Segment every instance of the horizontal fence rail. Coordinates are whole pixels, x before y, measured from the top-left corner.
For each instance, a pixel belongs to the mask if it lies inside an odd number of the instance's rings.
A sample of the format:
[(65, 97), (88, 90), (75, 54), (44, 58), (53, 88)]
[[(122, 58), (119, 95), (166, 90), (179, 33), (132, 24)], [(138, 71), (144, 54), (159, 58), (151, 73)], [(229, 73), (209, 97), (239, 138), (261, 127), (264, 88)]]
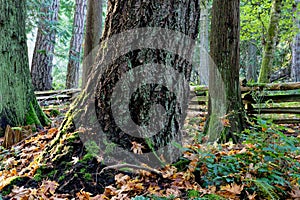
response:
[[(264, 118), (268, 119), (272, 119), (276, 123), (281, 123), (285, 124), (290, 123), (300, 123), (300, 83), (281, 83), (279, 84), (254, 84), (245, 86), (241, 86), (242, 99), (247, 113), (254, 116), (260, 115)], [(46, 101), (52, 101), (53, 104), (57, 101), (72, 101), (78, 94), (82, 90), (78, 89), (68, 89), (70, 90), (47, 91), (39, 91), (35, 92), (37, 99), (41, 104)], [(190, 86), (190, 93), (189, 112), (204, 112), (203, 106), (208, 104), (208, 91), (209, 91), (207, 86)], [(280, 117), (279, 115), (285, 115)]]

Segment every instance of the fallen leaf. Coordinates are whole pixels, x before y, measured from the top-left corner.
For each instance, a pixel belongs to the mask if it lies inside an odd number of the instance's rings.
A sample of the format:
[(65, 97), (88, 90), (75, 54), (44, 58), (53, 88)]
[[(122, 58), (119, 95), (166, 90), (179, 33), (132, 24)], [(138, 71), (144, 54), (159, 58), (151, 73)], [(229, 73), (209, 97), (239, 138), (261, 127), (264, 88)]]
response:
[(227, 191), (234, 194), (238, 195), (241, 194), (242, 190), (244, 189), (244, 185), (237, 185), (236, 183), (232, 183), (230, 186), (229, 184), (225, 186), (221, 186), (221, 190)]
[(293, 198), (296, 200), (300, 200), (300, 190), (299, 186), (294, 186), (292, 191), (288, 193), (291, 195), (292, 199)]
[(131, 150), (133, 150), (133, 153), (136, 154), (141, 154), (139, 155), (143, 154), (142, 149), (144, 148), (141, 144), (134, 142), (132, 142), (132, 145)]

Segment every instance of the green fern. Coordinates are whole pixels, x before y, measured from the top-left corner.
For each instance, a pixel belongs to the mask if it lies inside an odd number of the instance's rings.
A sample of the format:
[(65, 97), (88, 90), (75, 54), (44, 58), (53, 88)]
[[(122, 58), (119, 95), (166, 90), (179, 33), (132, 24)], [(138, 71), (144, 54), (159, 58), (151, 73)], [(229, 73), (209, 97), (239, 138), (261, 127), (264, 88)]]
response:
[(247, 181), (253, 182), (260, 190), (263, 194), (264, 195), (269, 199), (275, 200), (280, 199), (279, 197), (274, 190), (275, 188), (264, 180), (260, 179), (255, 179), (257, 180), (251, 179), (250, 179)]

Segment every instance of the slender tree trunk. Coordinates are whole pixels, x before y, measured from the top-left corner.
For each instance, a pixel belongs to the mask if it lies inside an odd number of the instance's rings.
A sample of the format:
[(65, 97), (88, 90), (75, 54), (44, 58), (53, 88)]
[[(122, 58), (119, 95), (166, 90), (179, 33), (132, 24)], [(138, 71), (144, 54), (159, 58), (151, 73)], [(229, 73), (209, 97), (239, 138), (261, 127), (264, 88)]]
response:
[(200, 29), (199, 33), (201, 50), (200, 51), (200, 66), (199, 70), (200, 74), (199, 73), (200, 79), (200, 84), (203, 85), (208, 85), (209, 70), (209, 62), (210, 64), (209, 57), (209, 53), (208, 55), (209, 47), (209, 21), (209, 7), (208, 2), (209, 1), (205, 0), (205, 5), (201, 5), (200, 24)]
[[(155, 166), (163, 160), (161, 155), (165, 153), (169, 156), (162, 157), (169, 161), (175, 157), (174, 146), (170, 144), (173, 139), (178, 137), (183, 124), (188, 101), (189, 89), (188, 84), (192, 67), (193, 43), (198, 34), (200, 7), (198, 0), (183, 1), (179, 0), (151, 1), (127, 0), (108, 0), (108, 12), (99, 51), (88, 82), (80, 97), (76, 100), (62, 126), (61, 138), (64, 132), (79, 128), (84, 142), (94, 140), (104, 154), (109, 154), (107, 161), (104, 155), (104, 162), (113, 162), (114, 159), (121, 162), (127, 162), (136, 161), (145, 162), (150, 166)], [(140, 150), (144, 154), (137, 156), (133, 153), (132, 144), (139, 144), (143, 146)], [(109, 152), (101, 148), (108, 145), (116, 148)], [(55, 145), (49, 152), (55, 156)], [(58, 140), (52, 144), (57, 144)]]
[(221, 142), (233, 139), (233, 141), (237, 141), (237, 137), (234, 133), (240, 133), (243, 129), (244, 124), (242, 114), (243, 109), (239, 81), (239, 39), (240, 23), (239, 0), (214, 0), (213, 4), (212, 13), (210, 53), (213, 61), (215, 62), (215, 66), (211, 66), (210, 70), (209, 91), (209, 118), (207, 132), (210, 142), (214, 142), (221, 138)]
[(81, 56), (81, 52), (84, 34), (84, 27), (86, 11), (86, 0), (76, 0), (76, 3), (74, 15), (73, 32), (70, 44), (69, 60), (67, 70), (66, 88), (70, 89), (71, 88), (78, 88), (79, 84), (79, 71)]
[[(292, 58), (291, 75), (292, 81), (296, 82), (300, 82), (300, 33), (299, 33), (295, 36), (294, 41), (292, 47)], [(295, 20), (295, 22), (298, 28), (300, 28), (300, 21), (297, 17)], [(296, 6), (297, 8), (298, 6), (300, 1), (299, 0), (295, 0)], [(296, 16), (299, 16), (299, 12), (296, 11)]]
[(278, 29), (282, 4), (282, 0), (272, 0), (272, 6), (270, 16), (270, 20), (267, 31), (265, 40), (266, 44), (265, 43), (263, 54), (262, 63), (258, 80), (259, 83), (266, 83), (270, 82), (271, 72), (272, 74), (272, 68), (274, 56), (274, 52), (277, 40), (278, 34)]
[(246, 77), (247, 81), (252, 81), (257, 82), (257, 77), (258, 79), (257, 72), (257, 63), (258, 65), (257, 58), (257, 49), (255, 45), (253, 44), (257, 41), (254, 40), (251, 40), (248, 47), (248, 59), (249, 59), (247, 68), (247, 72)]
[(99, 49), (95, 47), (98, 47), (102, 33), (102, 17), (103, 7), (102, 0), (88, 0), (87, 7), (88, 5), (86, 23), (86, 28), (84, 46), (84, 61), (82, 69), (83, 73), (82, 74), (82, 88), (86, 87), (85, 86), (93, 64), (98, 50)]
[(0, 130), (0, 135), (2, 135), (4, 130), (7, 125), (14, 126), (19, 126), (27, 124), (44, 125), (49, 122), (41, 110), (36, 100), (31, 82), (27, 52), (25, 28), (26, 10), (25, 1), (13, 0), (8, 1), (6, 0), (0, 0), (0, 69), (1, 76), (0, 81), (0, 127), (2, 130), (2, 134)]
[(44, 91), (45, 90), (52, 90), (52, 78), (53, 56), (55, 43), (56, 33), (56, 25), (58, 20), (59, 0), (43, 0), (41, 4), (39, 24), (38, 30), (34, 52), (32, 60), (31, 72), (33, 87), (34, 85), (34, 90)]

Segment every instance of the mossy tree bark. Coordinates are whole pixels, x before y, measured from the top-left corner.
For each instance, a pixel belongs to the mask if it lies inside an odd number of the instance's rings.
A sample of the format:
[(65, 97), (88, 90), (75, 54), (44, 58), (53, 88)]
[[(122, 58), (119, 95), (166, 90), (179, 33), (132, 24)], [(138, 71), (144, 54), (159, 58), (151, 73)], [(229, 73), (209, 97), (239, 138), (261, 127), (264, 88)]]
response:
[[(300, 33), (297, 33), (297, 34), (294, 39), (292, 47), (292, 60), (291, 73), (291, 77), (294, 82), (300, 82)], [(295, 20), (295, 23), (298, 28), (300, 28), (300, 21), (298, 18), (300, 13), (296, 11), (295, 10), (295, 15), (297, 16)], [(298, 7), (300, 2), (299, 0), (295, 0), (296, 7)]]
[[(110, 142), (121, 148), (132, 152), (132, 142), (136, 142), (143, 145), (143, 153), (151, 152), (152, 150), (156, 150), (163, 146), (176, 136), (177, 132), (183, 125), (183, 121), (178, 121), (176, 109), (178, 109), (175, 94), (159, 84), (146, 84), (136, 90), (132, 95), (128, 107), (123, 109), (126, 110), (129, 106), (131, 119), (138, 125), (142, 126), (149, 124), (149, 110), (156, 104), (160, 104), (165, 110), (168, 117), (164, 127), (156, 134), (150, 138), (146, 138), (135, 137), (122, 130), (118, 125), (113, 113), (113, 108), (125, 99), (124, 95), (130, 88), (126, 87), (122, 91), (118, 93), (119, 97), (115, 104), (111, 100), (117, 84), (125, 74), (132, 70), (136, 69), (140, 66), (153, 63), (159, 66), (170, 66), (170, 68), (182, 74), (188, 81), (190, 76), (192, 64), (185, 58), (181, 57), (175, 52), (165, 49), (154, 49), (150, 48), (152, 44), (161, 45), (161, 40), (154, 40), (160, 37), (160, 33), (167, 39), (163, 42), (173, 47), (179, 51), (186, 51), (187, 58), (191, 57), (192, 50), (181, 49), (181, 44), (182, 38), (178, 37), (174, 37), (168, 40), (168, 36), (161, 33), (157, 29), (164, 29), (178, 33), (187, 37), (194, 41), (198, 34), (198, 30), (200, 10), (200, 5), (198, 0), (183, 1), (179, 0), (155, 1), (123, 0), (108, 0), (108, 12), (100, 45), (99, 54), (93, 67), (91, 75), (84, 90), (74, 104), (62, 126), (60, 134), (50, 147), (53, 151), (52, 155), (55, 155), (55, 146), (65, 133), (80, 128), (84, 136), (89, 137), (89, 134), (104, 134)], [(124, 38), (125, 43), (129, 41), (136, 41), (124, 46), (119, 45), (123, 42), (121, 36), (114, 39), (120, 39), (121, 43), (108, 44), (107, 40), (116, 35), (129, 32), (133, 32)], [(148, 31), (145, 37), (138, 37), (140, 33), (132, 30), (141, 30), (138, 28), (146, 28)], [(146, 43), (143, 48), (134, 49), (133, 45), (138, 45), (140, 41)], [(179, 82), (179, 87), (185, 87), (176, 79), (170, 79), (170, 84)], [(123, 49), (128, 52), (116, 55), (115, 52)], [(102, 69), (107, 63), (107, 59), (114, 59), (106, 68)], [(163, 67), (153, 68), (158, 72), (166, 69)], [(101, 132), (96, 132), (95, 126), (101, 126)], [(86, 124), (75, 123), (81, 120), (87, 123)], [(188, 86), (185, 92), (188, 96), (189, 91)], [(96, 84), (96, 93), (90, 93), (95, 90), (95, 82)], [(109, 53), (103, 54), (104, 50)], [(123, 110), (118, 114), (122, 115)], [(96, 116), (93, 116), (94, 111)]]
[(73, 31), (71, 40), (70, 44), (69, 59), (67, 69), (66, 87), (67, 89), (74, 88), (78, 88), (79, 84), (79, 70), (81, 58), (81, 53), (84, 34), (84, 29), (86, 13), (86, 4), (87, 0), (76, 0), (76, 2), (73, 23)]
[(37, 102), (34, 93), (31, 80), (28, 61), (26, 39), (25, 26), (26, 12), (25, 1), (13, 0), (10, 1), (2, 0), (0, 2), (0, 72), (1, 76), (0, 81), (0, 126), (3, 131), (7, 125), (14, 126), (19, 126), (27, 124), (44, 125), (48, 124), (49, 121), (42, 111)]
[(212, 59), (215, 63), (215, 66), (211, 66), (210, 70), (209, 91), (209, 119), (206, 126), (206, 130), (210, 143), (220, 139), (222, 142), (232, 139), (236, 142), (238, 137), (234, 133), (240, 133), (243, 129), (244, 124), (242, 114), (243, 108), (241, 99), (241, 95), (239, 83), (239, 33), (240, 29), (239, 6), (240, 0), (213, 0), (212, 14), (210, 53)]
[(272, 68), (274, 56), (274, 50), (276, 45), (278, 34), (278, 29), (282, 4), (282, 0), (273, 0), (272, 2), (272, 6), (270, 15), (270, 19), (266, 35), (262, 61), (260, 72), (258, 80), (259, 83), (269, 83), (272, 71)]
[(43, 91), (52, 89), (52, 77), (53, 57), (55, 44), (56, 34), (56, 27), (58, 20), (59, 0), (43, 0), (41, 4), (40, 15), (38, 30), (32, 62), (31, 71), (32, 81), (35, 91)]
[(87, 5), (87, 9), (86, 28), (84, 46), (84, 57), (83, 62), (84, 60), (82, 71), (82, 88), (86, 87), (87, 80), (93, 65), (98, 50), (97, 46), (98, 47), (102, 33), (102, 22), (103, 4), (102, 0), (88, 0)]

